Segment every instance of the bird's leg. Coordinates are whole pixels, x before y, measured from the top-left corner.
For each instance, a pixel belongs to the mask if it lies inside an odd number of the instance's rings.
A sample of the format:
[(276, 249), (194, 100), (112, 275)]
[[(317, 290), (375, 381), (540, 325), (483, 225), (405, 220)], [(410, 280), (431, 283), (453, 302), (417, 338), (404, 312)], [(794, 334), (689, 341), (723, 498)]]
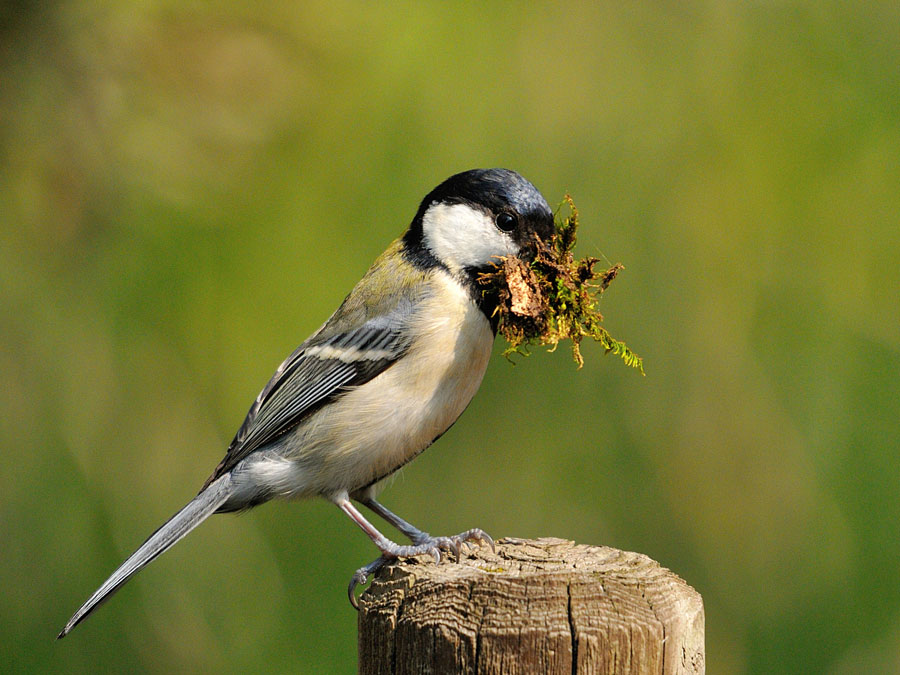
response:
[(432, 554), (437, 562), (441, 562), (440, 548), (435, 540), (429, 538), (419, 543), (405, 546), (397, 544), (386, 537), (371, 524), (356, 508), (351, 502), (348, 497), (344, 496), (336, 500), (337, 505), (365, 532), (382, 553), (383, 557), (392, 558), (400, 558), (411, 557), (424, 554)]
[(480, 542), (487, 543), (493, 551), (494, 543), (490, 536), (478, 527), (450, 537), (433, 537), (426, 532), (422, 531), (392, 512), (372, 497), (368, 496), (359, 498), (360, 502), (397, 529), (410, 539), (415, 544), (424, 544), (430, 542), (436, 543), (439, 548), (452, 551), (459, 561), (459, 549), (462, 544), (470, 542)]
[(356, 571), (349, 584), (348, 593), (351, 604), (358, 609), (358, 605), (354, 594), (355, 587), (366, 582), (369, 576), (375, 573), (391, 560), (425, 554), (433, 555), (436, 562), (440, 562), (442, 548), (454, 551), (458, 561), (460, 544), (469, 541), (484, 541), (494, 548), (492, 539), (480, 529), (473, 529), (452, 537), (432, 537), (394, 514), (370, 497), (359, 500), (401, 531), (413, 542), (413, 546), (401, 546), (390, 540), (381, 533), (359, 512), (346, 495), (335, 498), (335, 502), (369, 537), (382, 553), (381, 557)]
[(400, 531), (415, 544), (421, 544), (431, 539), (430, 535), (426, 532), (422, 531), (389, 510), (381, 504), (371, 497), (360, 497), (358, 501)]

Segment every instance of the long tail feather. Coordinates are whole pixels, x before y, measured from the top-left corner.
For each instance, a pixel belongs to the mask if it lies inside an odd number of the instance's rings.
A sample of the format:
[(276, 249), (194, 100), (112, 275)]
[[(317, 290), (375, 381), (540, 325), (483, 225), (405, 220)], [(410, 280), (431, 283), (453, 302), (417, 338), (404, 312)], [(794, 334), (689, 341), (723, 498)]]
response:
[(230, 475), (226, 474), (211, 484), (149, 537), (103, 584), (77, 611), (58, 635), (57, 639), (65, 637), (74, 627), (88, 616), (123, 585), (135, 574), (157, 557), (166, 551), (216, 511), (228, 498), (232, 492)]

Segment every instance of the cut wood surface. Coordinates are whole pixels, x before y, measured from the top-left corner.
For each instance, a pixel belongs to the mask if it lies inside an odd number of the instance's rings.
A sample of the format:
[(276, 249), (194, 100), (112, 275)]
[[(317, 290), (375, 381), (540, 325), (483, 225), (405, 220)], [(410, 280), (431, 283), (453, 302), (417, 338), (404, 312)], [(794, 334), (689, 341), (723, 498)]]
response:
[(419, 673), (472, 673), (505, 675), (517, 673), (635, 673), (648, 674), (703, 673), (705, 669), (703, 604), (700, 595), (675, 574), (644, 555), (605, 547), (581, 545), (555, 538), (524, 540), (507, 538), (498, 541), (495, 554), (485, 547), (470, 548), (458, 564), (445, 560), (439, 566), (426, 557), (397, 562), (383, 569), (360, 599), (359, 626), (359, 672), (365, 675)]

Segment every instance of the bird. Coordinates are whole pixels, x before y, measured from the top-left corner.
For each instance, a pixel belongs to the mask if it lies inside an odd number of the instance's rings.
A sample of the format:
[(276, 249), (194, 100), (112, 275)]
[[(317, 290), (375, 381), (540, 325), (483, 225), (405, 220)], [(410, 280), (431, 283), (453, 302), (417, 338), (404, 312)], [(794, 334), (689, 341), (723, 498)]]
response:
[[(406, 231), (380, 255), (327, 321), (283, 361), (255, 400), (225, 454), (196, 496), (156, 531), (80, 606), (56, 638), (64, 637), (137, 573), (214, 513), (240, 512), (273, 499), (323, 497), (336, 505), (359, 526), (381, 552), (379, 558), (355, 571), (347, 588), (351, 604), (358, 608), (354, 589), (394, 559), (430, 554), (439, 564), (442, 551), (458, 554), (462, 544), (494, 545), (489, 535), (477, 527), (453, 536), (433, 537), (391, 512), (375, 498), (384, 481), (436, 441), (462, 414), (479, 388), (488, 364), (497, 328), (494, 302), (480, 288), (476, 279), (502, 257), (534, 258), (537, 240), (549, 241), (554, 231), (552, 210), (536, 187), (514, 170), (472, 169), (451, 176), (425, 195)], [(368, 521), (354, 501), (378, 515), (410, 540), (406, 546), (393, 542)]]

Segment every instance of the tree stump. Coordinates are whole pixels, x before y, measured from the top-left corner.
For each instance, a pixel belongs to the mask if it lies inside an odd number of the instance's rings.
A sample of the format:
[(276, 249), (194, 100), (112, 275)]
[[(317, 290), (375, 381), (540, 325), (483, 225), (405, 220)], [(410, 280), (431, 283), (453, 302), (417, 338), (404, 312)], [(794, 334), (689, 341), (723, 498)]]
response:
[(553, 538), (522, 540), (509, 538), (498, 541), (496, 553), (485, 547), (470, 548), (457, 565), (446, 561), (437, 566), (431, 557), (399, 561), (383, 569), (360, 599), (358, 626), (359, 674), (372, 675), (419, 673), (478, 673), (484, 675), (526, 673), (591, 673), (692, 674), (705, 672), (704, 615), (701, 596), (679, 577), (644, 555), (605, 547), (588, 546)]

